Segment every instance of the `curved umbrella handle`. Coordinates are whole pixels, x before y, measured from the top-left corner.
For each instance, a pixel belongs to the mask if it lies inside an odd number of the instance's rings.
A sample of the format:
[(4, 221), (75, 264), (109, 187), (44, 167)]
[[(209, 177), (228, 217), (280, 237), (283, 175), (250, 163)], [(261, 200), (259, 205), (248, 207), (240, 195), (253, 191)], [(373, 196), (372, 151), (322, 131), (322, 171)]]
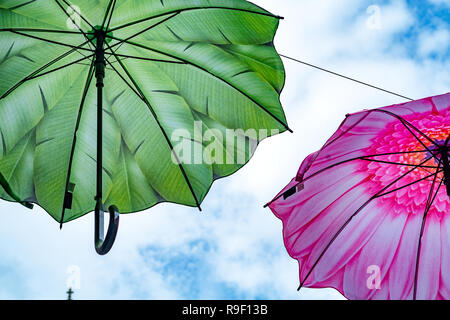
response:
[(96, 252), (100, 255), (104, 255), (108, 253), (112, 247), (114, 243), (117, 233), (119, 225), (119, 218), (120, 214), (116, 206), (110, 206), (108, 210), (110, 215), (109, 223), (107, 233), (104, 237), (104, 212), (100, 201), (96, 204), (95, 213), (95, 246)]

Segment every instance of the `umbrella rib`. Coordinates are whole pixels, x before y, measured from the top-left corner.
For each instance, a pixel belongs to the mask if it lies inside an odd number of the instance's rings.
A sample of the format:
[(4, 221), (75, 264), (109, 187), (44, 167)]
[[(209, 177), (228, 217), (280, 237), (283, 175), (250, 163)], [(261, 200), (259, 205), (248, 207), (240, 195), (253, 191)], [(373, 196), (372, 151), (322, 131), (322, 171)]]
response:
[(286, 123), (279, 119), (268, 110), (262, 105), (243, 91), (224, 79), (207, 70), (207, 69), (189, 61), (171, 54), (165, 53), (156, 49), (150, 48), (133, 42), (127, 41), (111, 36), (106, 36), (119, 41), (123, 41), (131, 45), (152, 51), (172, 58), (177, 59), (202, 71), (207, 73), (213, 77), (223, 82), (238, 92), (251, 101), (261, 109), (264, 111), (271, 117), (280, 124), (287, 130), (292, 133), (293, 132)]
[(421, 150), (419, 151), (414, 151), (396, 152), (379, 154), (364, 156), (357, 157), (345, 160), (342, 161), (329, 166), (316, 172), (305, 178), (304, 178), (302, 182), (304, 182), (317, 175), (324, 172), (325, 171), (331, 169), (335, 167), (352, 161), (361, 160), (366, 160), (365, 158), (394, 155), (409, 154), (424, 153), (429, 152), (425, 150)]
[(177, 12), (172, 15), (138, 32), (132, 35), (127, 38), (123, 39), (116, 38), (112, 36), (106, 35), (108, 37), (116, 40), (120, 42), (114, 44), (110, 46), (110, 49), (115, 47), (123, 43), (128, 43), (129, 40), (136, 37), (141, 34), (145, 32), (150, 30), (150, 29), (154, 28), (170, 19), (175, 16), (179, 14), (179, 12)]
[(110, 2), (109, 3), (103, 19), (103, 21), (101, 25), (101, 26), (102, 31), (105, 25), (106, 21), (108, 18), (113, 2), (115, 3), (115, 0), (110, 0)]
[[(426, 168), (421, 167), (420, 169), (425, 172), (431, 174), (433, 173), (431, 171), (426, 169)], [(443, 180), (439, 178), (438, 178), (439, 181)], [(430, 181), (432, 180), (428, 180), (426, 181)]]
[(168, 63), (179, 64), (187, 64), (184, 62), (180, 61), (164, 60), (160, 59), (156, 59), (141, 57), (128, 55), (115, 53), (116, 56), (118, 57), (129, 58), (133, 59), (149, 61), (156, 62)]
[[(140, 94), (143, 100), (156, 122), (162, 133), (170, 149), (172, 154), (176, 157), (177, 161), (179, 167), (183, 177), (187, 184), (198, 208), (201, 211), (200, 203), (195, 193), (192, 185), (182, 164), (174, 150), (173, 146), (167, 134), (164, 129), (151, 105), (145, 95), (119, 58), (115, 57), (118, 62), (136, 88)], [(111, 52), (115, 55), (114, 51), (110, 48)]]
[(12, 87), (0, 97), (0, 100), (6, 97), (14, 91), (24, 83), (29, 80), (29, 78), (34, 76), (57, 62), (62, 59), (76, 51), (83, 46), (89, 42), (87, 41), (78, 46), (67, 51), (49, 62), (45, 65), (34, 71), (23, 79), (21, 80)]
[[(369, 203), (377, 198), (378, 194), (382, 193), (396, 183), (411, 173), (419, 167), (413, 168), (396, 179), (384, 187), (368, 200), (353, 213), (340, 228), (331, 239), (321, 253), (311, 268), (308, 272), (306, 276), (301, 283), (298, 289), (299, 290), (301, 289), (317, 265), (328, 249), (334, 242), (341, 233), (354, 217), (366, 207)], [(433, 157), (428, 157), (425, 161), (420, 164), (423, 164), (430, 160)]]
[[(361, 160), (365, 160), (363, 159), (369, 157), (386, 156), (391, 155), (408, 154), (425, 153), (429, 151), (424, 150), (422, 151), (413, 151), (397, 152), (387, 153), (357, 157), (341, 161), (319, 170), (318, 171), (313, 173), (309, 176), (304, 178), (303, 180), (298, 182), (295, 186), (296, 187), (301, 184), (320, 174), (337, 166), (345, 164), (354, 161)], [(264, 208), (268, 207), (270, 205), (279, 199), (285, 194), (281, 193), (272, 200), (266, 204), (265, 203)]]
[(438, 170), (437, 170), (431, 186), (425, 210), (423, 217), (420, 233), (419, 237), (419, 241), (417, 249), (416, 261), (415, 268), (414, 287), (413, 292), (413, 300), (416, 300), (417, 296), (417, 288), (418, 276), (420, 257), (421, 249), (422, 245), (422, 241), (426, 220), (430, 209), (442, 185), (442, 179), (433, 197), (433, 193), (434, 187), (436, 183), (437, 173), (438, 175)]
[(181, 13), (184, 12), (195, 10), (202, 10), (215, 9), (236, 11), (249, 13), (271, 17), (278, 19), (285, 19), (282, 17), (278, 16), (268, 13), (260, 12), (244, 9), (235, 8), (227, 7), (221, 7), (215, 6), (213, 7), (192, 7), (181, 9), (169, 11), (164, 13), (149, 17), (137, 20), (136, 21), (127, 23), (112, 29), (110, 30), (113, 31), (118, 30), (127, 27), (144, 22), (150, 20), (154, 19), (170, 14), (177, 12)]
[[(320, 156), (320, 155), (323, 151), (324, 150), (334, 143), (339, 139), (346, 134), (355, 127), (357, 126), (369, 116), (371, 112), (369, 111), (356, 122), (344, 131), (334, 139), (326, 143), (319, 151), (316, 157), (316, 158)], [(345, 120), (343, 121), (339, 127), (339, 129), (344, 126), (344, 125), (348, 119), (348, 116), (350, 115), (347, 115)]]
[[(56, 0), (55, 1), (60, 8), (64, 13), (72, 22), (83, 35), (90, 45), (91, 45), (92, 41), (87, 35), (68, 13), (59, 2), (60, 1)], [(85, 19), (76, 11), (78, 10), (72, 10), (75, 12), (83, 19)], [(91, 27), (92, 29), (96, 29), (87, 21), (86, 21)], [(66, 3), (66, 6), (67, 4), (70, 8), (70, 5)], [(95, 51), (93, 50), (91, 49), (91, 51)]]
[[(84, 21), (93, 29), (94, 29), (94, 26), (82, 15), (76, 10), (72, 10)], [(74, 23), (78, 28), (78, 26), (72, 18), (67, 13), (59, 2), (60, 1), (56, 0), (55, 1), (61, 9), (65, 12)], [(72, 7), (72, 5), (65, 0), (61, 0), (69, 7)], [(79, 28), (80, 30), (81, 32), (81, 28)]]
[[(64, 65), (48, 71), (42, 73), (29, 78), (28, 80), (31, 80), (45, 75), (68, 67), (75, 64), (79, 64), (80, 62), (90, 58), (94, 56), (96, 54), (91, 54), (93, 55), (86, 56), (77, 60)], [(89, 65), (88, 63), (87, 65)]]
[[(119, 55), (117, 56), (122, 57), (124, 58), (122, 60), (122, 61), (127, 59), (129, 58), (125, 57), (122, 56), (124, 55)], [(118, 63), (117, 61), (112, 61), (111, 64)], [(114, 56), (111, 54), (109, 54), (108, 58)], [(105, 55), (106, 57), (106, 54)]]
[(74, 31), (60, 30), (46, 29), (42, 29), (24, 28), (2, 28), (1, 30), (0, 28), (0, 32), (11, 32), (15, 31), (22, 32), (31, 32), (50, 33), (56, 33), (71, 34), (75, 34), (79, 35), (81, 33)]
[(10, 32), (35, 39), (54, 44), (62, 46), (69, 47), (73, 49), (82, 50), (93, 52), (93, 50), (91, 49), (83, 48), (68, 44), (40, 37), (28, 34), (13, 30), (10, 31)]
[(112, 64), (109, 60), (108, 58), (104, 58), (111, 67), (117, 74), (126, 84), (142, 101), (144, 101), (143, 97), (139, 94), (135, 88), (128, 82)]
[(427, 150), (417, 150), (413, 151), (404, 151), (398, 152), (386, 153), (372, 155), (366, 156), (363, 157), (371, 157), (382, 156), (395, 155), (410, 154), (421, 153), (425, 153), (430, 152)]
[[(373, 112), (382, 112), (392, 116), (399, 120), (406, 128), (422, 145), (427, 151), (431, 153), (431, 150), (416, 136), (408, 126), (408, 125), (418, 132), (428, 140), (432, 143), (438, 147), (439, 147), (439, 145), (431, 139), (420, 130), (410, 123), (401, 117), (397, 115), (396, 114), (385, 110), (376, 109), (367, 111), (365, 115), (354, 124), (351, 126), (345, 131), (337, 137), (331, 141), (326, 144), (319, 152), (319, 153), (330, 145), (336, 141), (345, 134), (347, 133), (362, 122), (363, 121)], [(433, 157), (437, 160), (438, 160), (437, 156)], [(345, 123), (345, 119), (343, 123), (341, 126)]]
[[(371, 159), (367, 159), (363, 157), (360, 159), (366, 161), (370, 162), (374, 162), (379, 163), (396, 165), (401, 166), (405, 166), (410, 167), (415, 166), (415, 164), (403, 163), (386, 161), (382, 160)], [(424, 168), (435, 169), (440, 167), (433, 166), (423, 165), (418, 168)]]
[[(435, 155), (432, 152), (422, 141), (418, 138), (406, 124), (402, 121), (401, 121), (402, 123), (407, 129), (414, 137), (429, 153), (433, 154), (433, 157), (436, 159), (434, 160), (439, 160), (439, 158)], [(433, 144), (439, 147), (441, 147), (434, 142), (433, 143)]]
[[(431, 153), (431, 150), (416, 136), (408, 126), (412, 127), (412, 128), (418, 132), (433, 144), (438, 147), (440, 146), (420, 130), (409, 122), (401, 117), (392, 112), (386, 110), (374, 109), (372, 110), (368, 110), (364, 116), (340, 135), (331, 141), (326, 144), (319, 152), (319, 153), (351, 130), (358, 125), (363, 121), (373, 112), (382, 112), (392, 116), (399, 120), (406, 128), (422, 145), (427, 151)], [(435, 158), (437, 161), (438, 159), (436, 156)], [(346, 119), (341, 126), (345, 123)]]
[[(327, 142), (325, 146), (323, 146), (319, 153), (326, 148), (335, 142), (350, 131), (351, 130), (357, 126), (363, 121), (370, 115), (371, 111), (368, 111), (364, 116), (348, 128), (338, 136), (334, 139), (331, 141)], [(340, 127), (340, 128), (344, 125), (348, 118), (348, 114), (346, 118), (344, 121), (343, 121)]]
[(380, 198), (387, 195), (391, 194), (395, 192), (411, 186), (415, 184), (426, 180), (429, 181), (428, 179), (435, 176), (437, 180), (437, 174), (441, 173), (443, 171), (438, 168), (436, 172), (437, 173), (432, 173), (429, 175), (423, 178), (417, 180), (413, 182), (409, 183), (405, 185), (389, 191), (378, 195), (377, 196), (376, 198)]
[(106, 30), (108, 30), (110, 25), (111, 20), (115, 9), (116, 7), (116, 2), (118, 1), (114, 0), (114, 2), (112, 10), (108, 20), (107, 27), (106, 25)]
[(430, 151), (418, 137), (412, 132), (411, 128), (418, 132), (418, 133), (426, 139), (437, 147), (441, 147), (432, 139), (416, 127), (413, 124), (406, 120), (402, 117), (392, 112), (385, 110), (379, 109), (375, 109), (371, 111), (385, 113), (394, 117), (398, 119), (408, 130), (428, 151)]
[(32, 3), (36, 1), (37, 0), (30, 0), (28, 1), (27, 1), (21, 4), (11, 7), (7, 8), (7, 10), (15, 10), (22, 7)]
[[(71, 151), (69, 159), (67, 175), (66, 182), (65, 191), (64, 195), (66, 195), (68, 191), (70, 181), (71, 169), (72, 171), (73, 158), (75, 150), (76, 142), (76, 138), (80, 123), (84, 105), (85, 101), (94, 73), (93, 71), (95, 58), (93, 58), (90, 66), (84, 88), (83, 93), (78, 111), (78, 113), (72, 141)], [(63, 201), (62, 212), (60, 222), (60, 227), (61, 229), (64, 222), (65, 211), (64, 200)]]

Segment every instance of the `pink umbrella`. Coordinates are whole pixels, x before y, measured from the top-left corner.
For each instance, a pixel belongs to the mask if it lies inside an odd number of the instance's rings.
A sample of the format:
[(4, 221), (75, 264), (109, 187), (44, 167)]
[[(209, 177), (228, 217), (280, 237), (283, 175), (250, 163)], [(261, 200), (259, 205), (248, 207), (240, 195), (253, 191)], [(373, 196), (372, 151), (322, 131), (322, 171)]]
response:
[(450, 94), (348, 115), (337, 131), (321, 150), (307, 157), (296, 176), (268, 206), (283, 223), (284, 242), (289, 254), (298, 261), (300, 270), (300, 287), (319, 288), (332, 287), (350, 299), (450, 299), (450, 167), (449, 163), (450, 143)]

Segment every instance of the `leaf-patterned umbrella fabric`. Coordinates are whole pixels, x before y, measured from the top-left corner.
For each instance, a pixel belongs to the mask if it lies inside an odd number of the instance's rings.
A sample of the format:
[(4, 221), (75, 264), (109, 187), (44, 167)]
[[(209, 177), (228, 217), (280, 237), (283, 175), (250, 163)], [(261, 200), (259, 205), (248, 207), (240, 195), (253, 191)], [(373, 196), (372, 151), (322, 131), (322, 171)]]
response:
[[(0, 148), (1, 198), (11, 201), (23, 201), (40, 204), (56, 221), (69, 222), (95, 209), (97, 127), (97, 95), (94, 76), (95, 40), (92, 33), (101, 26), (107, 26), (107, 38), (105, 46), (106, 68), (103, 99), (103, 201), (105, 206), (114, 205), (123, 213), (141, 211), (163, 201), (199, 207), (215, 179), (230, 175), (244, 164), (223, 164), (203, 162), (199, 164), (173, 163), (172, 156), (176, 142), (172, 137), (175, 130), (183, 128), (194, 136), (195, 121), (200, 121), (203, 131), (224, 132), (229, 129), (282, 131), (288, 129), (279, 98), (285, 79), (283, 64), (272, 43), (280, 18), (251, 3), (241, 0), (71, 0), (46, 0), (24, 1), (0, 0)], [(244, 150), (238, 145), (231, 150), (223, 143), (221, 152), (243, 153), (246, 163), (255, 149)], [(65, 209), (64, 202), (68, 191), (74, 194), (71, 209)], [(202, 151), (208, 144), (201, 142)], [(265, 138), (257, 136), (255, 143)]]

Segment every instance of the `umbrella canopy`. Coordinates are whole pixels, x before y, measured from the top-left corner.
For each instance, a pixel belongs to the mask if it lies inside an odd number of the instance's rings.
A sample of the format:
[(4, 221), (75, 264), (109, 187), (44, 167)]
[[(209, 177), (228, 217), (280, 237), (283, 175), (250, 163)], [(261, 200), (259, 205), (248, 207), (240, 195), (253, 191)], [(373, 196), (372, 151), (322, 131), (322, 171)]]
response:
[[(21, 1), (5, 0), (0, 2), (0, 171), (1, 199), (39, 205), (61, 224), (75, 219), (95, 209), (127, 213), (144, 210), (164, 201), (199, 207), (214, 180), (234, 173), (250, 159), (255, 149), (226, 144), (218, 137), (229, 129), (242, 129), (242, 135), (256, 144), (269, 135), (289, 129), (279, 99), (285, 78), (283, 65), (274, 47), (273, 40), (280, 18), (251, 3), (241, 0), (133, 0), (73, 1), (59, 0)], [(200, 154), (208, 154), (208, 141), (199, 141), (193, 128), (199, 123), (202, 130), (213, 132), (211, 141), (216, 140), (215, 153), (227, 156), (231, 153), (242, 155), (243, 161), (189, 163), (181, 160), (176, 147), (181, 144), (192, 144)], [(248, 129), (268, 131), (267, 135), (245, 136)], [(181, 129), (189, 135), (181, 142), (176, 132)]]
[(275, 215), (282, 220), (284, 241), (289, 254), (299, 262), (301, 287), (320, 288), (333, 287), (350, 299), (450, 299), (450, 169), (449, 163), (450, 137), (450, 93), (404, 104), (360, 112), (348, 116), (336, 132), (321, 150), (309, 156), (303, 163), (297, 175), (269, 205)]

